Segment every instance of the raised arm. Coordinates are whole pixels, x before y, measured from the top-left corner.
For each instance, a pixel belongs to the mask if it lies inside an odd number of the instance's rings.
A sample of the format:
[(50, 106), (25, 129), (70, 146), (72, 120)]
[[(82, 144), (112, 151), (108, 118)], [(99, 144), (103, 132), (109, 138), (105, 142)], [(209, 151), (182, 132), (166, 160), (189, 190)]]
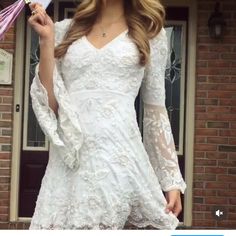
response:
[(55, 38), (54, 27), (53, 21), (51, 19), (46, 13), (43, 7), (37, 3), (29, 4), (32, 11), (36, 11), (36, 14), (31, 16), (29, 19), (29, 23), (38, 34), (40, 38), (39, 43), (40, 48), (40, 52), (39, 71), (38, 70), (40, 81), (46, 90), (47, 92), (49, 105), (56, 115), (57, 117), (58, 104), (55, 97), (53, 89), (53, 72), (55, 64), (54, 55)]
[[(30, 93), (32, 101), (32, 107), (36, 117), (42, 130), (49, 140), (51, 145), (58, 149), (59, 156), (69, 168), (78, 168), (80, 163), (79, 151), (83, 142), (83, 135), (80, 123), (80, 118), (76, 108), (71, 101), (66, 87), (64, 81), (59, 60), (53, 58), (54, 62), (47, 66), (41, 59), (37, 65), (35, 71), (35, 76), (33, 79), (30, 89)], [(54, 23), (55, 32), (55, 46), (61, 42), (71, 22), (71, 19), (65, 19), (61, 21)], [(56, 104), (57, 109), (54, 111), (54, 104)], [(43, 71), (44, 65), (47, 72)], [(43, 64), (40, 66), (41, 60)], [(53, 65), (53, 71), (51, 72), (52, 67)], [(43, 48), (46, 50), (47, 46)], [(50, 76), (45, 78), (44, 76)]]

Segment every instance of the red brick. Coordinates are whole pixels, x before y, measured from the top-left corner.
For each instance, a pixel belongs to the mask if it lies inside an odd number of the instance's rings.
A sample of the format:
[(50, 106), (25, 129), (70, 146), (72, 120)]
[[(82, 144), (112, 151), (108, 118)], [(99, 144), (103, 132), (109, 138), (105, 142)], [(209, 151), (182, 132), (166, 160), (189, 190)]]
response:
[(220, 174), (227, 174), (227, 169), (226, 168), (214, 167), (205, 167), (205, 173), (209, 173)]
[(221, 52), (225, 53), (226, 52), (230, 52), (232, 51), (232, 47), (227, 45), (219, 44), (221, 45), (210, 45), (204, 46), (210, 49), (209, 50), (209, 51), (216, 52)]
[(220, 90), (229, 91), (236, 91), (236, 84), (232, 84), (231, 83), (227, 84), (221, 84), (219, 88)]
[(194, 169), (194, 173), (204, 173), (205, 171), (205, 167), (195, 166)]
[(236, 53), (222, 53), (221, 56), (222, 59), (227, 60), (236, 60)]
[(0, 192), (0, 199), (9, 199), (10, 195), (9, 191), (5, 191), (7, 192)]
[(194, 153), (194, 157), (197, 158), (201, 158), (205, 157), (205, 152), (203, 152), (195, 151)]
[(230, 137), (228, 136), (232, 137), (231, 136), (235, 137), (236, 135), (236, 130), (230, 129), (232, 130), (226, 130), (222, 129), (224, 130), (220, 130), (219, 135), (221, 136), (225, 136)]
[(206, 220), (207, 219), (198, 220), (193, 219), (193, 226), (194, 226), (198, 227), (196, 228), (203, 227), (206, 229), (206, 227), (214, 227), (216, 226), (216, 222), (213, 218), (213, 220), (208, 220), (210, 219)]
[(7, 216), (9, 215), (0, 215), (0, 222), (7, 222), (9, 217)]
[[(0, 191), (10, 191), (10, 185), (8, 184), (2, 185), (1, 183), (0, 187)], [(0, 207), (2, 206), (1, 204)]]
[(195, 132), (197, 132), (194, 134), (201, 136), (216, 136), (218, 135), (218, 131), (217, 129), (203, 128), (202, 129), (198, 128)]
[(203, 120), (212, 121), (217, 120), (217, 115), (219, 114), (213, 113), (197, 113), (195, 117), (196, 117), (196, 120)]
[(12, 126), (12, 122), (8, 121), (0, 121), (0, 127), (11, 127)]
[(204, 218), (204, 213), (194, 213), (193, 215), (194, 219), (200, 219)]
[(206, 152), (206, 158), (215, 160), (218, 159), (227, 159), (228, 156), (227, 153), (213, 152), (208, 152), (210, 151)]
[(227, 144), (228, 142), (228, 138), (216, 137), (208, 137), (207, 139), (207, 143), (222, 144)]
[(227, 83), (231, 82), (231, 78), (230, 76), (226, 76), (228, 77), (221, 75), (222, 76), (215, 75), (217, 76), (208, 76), (208, 82), (211, 83)]
[(202, 112), (206, 112), (206, 107), (204, 106), (196, 106), (195, 111), (196, 112), (201, 113)]
[(199, 91), (199, 89), (196, 93), (196, 97), (202, 98), (206, 98), (207, 96), (207, 92), (205, 91)]
[(229, 204), (232, 205), (236, 205), (236, 198), (229, 198)]
[(224, 182), (235, 182), (236, 180), (236, 175), (218, 175), (217, 177), (217, 181)]
[(231, 106), (236, 106), (236, 99), (235, 98), (233, 99), (222, 99), (219, 101), (219, 105), (221, 105), (226, 106), (224, 105)]
[(206, 124), (208, 124), (204, 121), (199, 120), (195, 121), (195, 127), (198, 128), (206, 128)]
[(217, 226), (222, 227), (226, 227), (226, 229), (235, 229), (235, 220), (227, 220), (225, 221), (219, 221), (217, 222)]
[(216, 151), (217, 150), (217, 146), (212, 144), (196, 144), (195, 146), (195, 150), (202, 151)]
[(9, 137), (0, 137), (0, 143), (10, 143), (11, 142), (11, 138)]
[(7, 159), (8, 161), (11, 157), (11, 153), (2, 153), (4, 152), (0, 153), (0, 159), (5, 160)]
[(224, 197), (217, 197), (211, 198), (213, 197), (206, 197), (205, 199), (205, 203), (208, 204), (212, 204), (221, 205), (226, 204), (228, 203), (228, 199)]
[(1, 95), (6, 96), (12, 96), (13, 94), (13, 90), (11, 89), (6, 89), (0, 88), (0, 97)]
[(200, 98), (196, 99), (196, 105), (218, 105), (218, 99), (206, 99), (208, 98), (204, 99), (198, 99)]
[(229, 167), (236, 166), (236, 159), (235, 161), (229, 160), (218, 160), (218, 166), (221, 167), (219, 166)]
[(195, 165), (200, 166), (216, 166), (216, 162), (217, 164), (216, 160), (202, 159), (195, 159), (194, 162)]
[(230, 61), (220, 60), (216, 60), (218, 61), (211, 60), (213, 61), (208, 61), (208, 67), (231, 67), (231, 62)]
[(234, 183), (229, 183), (229, 188), (232, 189), (236, 189), (236, 182)]
[[(232, 168), (228, 168), (228, 174), (231, 174), (236, 175), (236, 167)], [(236, 196), (236, 195), (235, 194), (235, 196)]]
[(9, 207), (0, 207), (0, 215), (8, 214), (9, 212)]
[(208, 98), (234, 98), (235, 96), (235, 91), (208, 91)]
[(1, 160), (0, 158), (0, 168), (6, 168), (6, 167), (10, 168), (11, 161), (9, 160)]
[(1, 168), (0, 171), (0, 177), (5, 176), (10, 176), (10, 169), (8, 168), (3, 168), (5, 169)]
[[(7, 177), (1, 177), (0, 180), (0, 184), (2, 183), (6, 184), (4, 183), (10, 183), (10, 177), (9, 176)], [(0, 198), (1, 200), (1, 196)]]
[(0, 105), (0, 112), (11, 112), (12, 110), (12, 106), (10, 105)]
[(204, 186), (203, 187), (203, 182), (196, 182), (196, 180), (193, 184), (194, 188), (203, 188)]
[(208, 106), (207, 108), (207, 112), (211, 112), (218, 113), (222, 112), (225, 113), (229, 113), (231, 111), (231, 107), (221, 106)]
[(229, 138), (229, 144), (232, 145), (236, 145), (236, 138)]
[(205, 175), (201, 174), (195, 174), (194, 177), (195, 179), (201, 181), (199, 180), (204, 181), (216, 181), (216, 175), (212, 174), (203, 174)]
[(218, 120), (229, 121), (235, 121), (236, 119), (236, 114), (232, 114), (219, 113), (218, 112), (217, 117)]
[(205, 188), (210, 189), (227, 189), (228, 188), (228, 184), (224, 183), (214, 182), (206, 182), (205, 184)]
[(207, 77), (206, 76), (202, 76), (198, 75), (197, 78), (197, 82), (206, 82), (207, 81)]
[(231, 197), (235, 197), (236, 195), (236, 191), (235, 191), (231, 189), (230, 191), (226, 190), (217, 190), (217, 195), (220, 197), (226, 197), (224, 198)]
[(2, 103), (8, 104), (12, 104), (13, 100), (13, 98), (11, 97), (3, 97), (3, 99)]
[(218, 90), (219, 85), (217, 84), (211, 83), (213, 84), (205, 83), (198, 83), (197, 85), (197, 89), (200, 90)]
[(2, 119), (5, 120), (11, 120), (11, 122), (13, 118), (13, 114), (11, 113), (3, 113), (2, 115)]

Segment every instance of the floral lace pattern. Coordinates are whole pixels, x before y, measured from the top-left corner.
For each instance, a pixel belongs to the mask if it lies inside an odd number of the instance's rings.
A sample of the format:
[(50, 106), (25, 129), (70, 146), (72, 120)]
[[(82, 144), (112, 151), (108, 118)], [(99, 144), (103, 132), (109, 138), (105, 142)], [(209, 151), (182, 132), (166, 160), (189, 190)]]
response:
[(151, 42), (151, 59), (152, 59), (146, 68), (144, 78), (142, 82), (141, 91), (142, 97), (144, 104), (144, 113), (143, 124), (144, 130), (143, 139), (144, 145), (149, 155), (151, 163), (159, 180), (163, 190), (168, 191), (175, 189), (179, 189), (183, 194), (186, 186), (179, 169), (178, 158), (176, 152), (170, 123), (165, 105), (165, 70), (168, 52), (167, 43), (167, 38), (163, 31), (159, 38), (154, 38)]
[[(175, 229), (179, 222), (173, 212), (165, 213), (166, 200), (161, 190), (179, 189), (183, 192), (185, 187), (178, 166), (173, 144), (173, 138), (165, 111), (162, 106), (163, 102), (164, 86), (158, 85), (162, 80), (163, 68), (158, 63), (165, 58), (165, 53), (163, 37), (165, 33), (163, 29), (153, 42), (152, 47), (157, 53), (151, 55), (152, 66), (146, 69), (139, 65), (138, 51), (127, 32), (123, 32), (102, 49), (96, 49), (83, 37), (72, 43), (64, 57), (56, 61), (53, 78), (55, 96), (59, 105), (58, 119), (48, 105), (47, 91), (40, 82), (37, 69), (35, 77), (31, 86), (31, 94), (34, 112), (44, 133), (49, 137), (50, 143), (49, 161), (42, 182), (31, 224), (29, 229), (122, 229), (127, 221), (138, 227), (152, 225), (160, 229)], [(145, 105), (144, 132), (144, 143), (137, 123), (134, 102), (141, 86)], [(62, 40), (71, 20), (66, 19), (60, 22), (55, 23), (56, 45)]]

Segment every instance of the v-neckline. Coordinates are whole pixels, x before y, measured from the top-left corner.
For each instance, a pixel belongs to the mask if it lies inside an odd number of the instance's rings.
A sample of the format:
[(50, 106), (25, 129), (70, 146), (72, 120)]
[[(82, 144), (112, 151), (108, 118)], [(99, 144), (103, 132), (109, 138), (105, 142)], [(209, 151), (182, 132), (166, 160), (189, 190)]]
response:
[(117, 40), (126, 33), (128, 32), (128, 29), (127, 29), (123, 31), (108, 42), (103, 46), (100, 48), (95, 47), (88, 39), (86, 35), (82, 36), (82, 37), (90, 47), (98, 51), (100, 51), (106, 48), (110, 45)]

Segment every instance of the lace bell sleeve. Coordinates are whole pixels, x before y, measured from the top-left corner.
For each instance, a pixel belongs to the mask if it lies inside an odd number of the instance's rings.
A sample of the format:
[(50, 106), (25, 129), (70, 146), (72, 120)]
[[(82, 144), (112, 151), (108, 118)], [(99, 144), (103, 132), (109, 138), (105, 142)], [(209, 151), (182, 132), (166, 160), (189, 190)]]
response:
[[(54, 94), (56, 99), (58, 103), (58, 118), (49, 105), (48, 98), (48, 94), (46, 89), (41, 82), (39, 76), (39, 62), (37, 65), (35, 71), (35, 76), (30, 87), (30, 94), (32, 102), (32, 107), (39, 124), (41, 128), (44, 133), (48, 138), (50, 142), (50, 145), (54, 145), (58, 149), (65, 164), (70, 168), (79, 168), (79, 150), (82, 144), (83, 140), (83, 133), (82, 133), (79, 121), (79, 116), (76, 112), (75, 107), (71, 104), (69, 96), (63, 80), (59, 62), (56, 58), (55, 61), (55, 65), (53, 73), (53, 84)], [(62, 40), (68, 26), (70, 22), (68, 18), (64, 20), (59, 22), (54, 23), (55, 29), (55, 46), (57, 46)]]
[(147, 66), (146, 65), (144, 76), (141, 87), (141, 95), (144, 107), (143, 126), (143, 142), (150, 159), (150, 161), (158, 178), (163, 191), (169, 191), (175, 189), (177, 189), (184, 193), (186, 186), (181, 174), (178, 162), (178, 158), (176, 153), (174, 141), (170, 123), (166, 107), (165, 106), (165, 71), (168, 53), (167, 38), (166, 33), (163, 27), (159, 34), (154, 38), (150, 40), (150, 45), (151, 51), (150, 60)]

